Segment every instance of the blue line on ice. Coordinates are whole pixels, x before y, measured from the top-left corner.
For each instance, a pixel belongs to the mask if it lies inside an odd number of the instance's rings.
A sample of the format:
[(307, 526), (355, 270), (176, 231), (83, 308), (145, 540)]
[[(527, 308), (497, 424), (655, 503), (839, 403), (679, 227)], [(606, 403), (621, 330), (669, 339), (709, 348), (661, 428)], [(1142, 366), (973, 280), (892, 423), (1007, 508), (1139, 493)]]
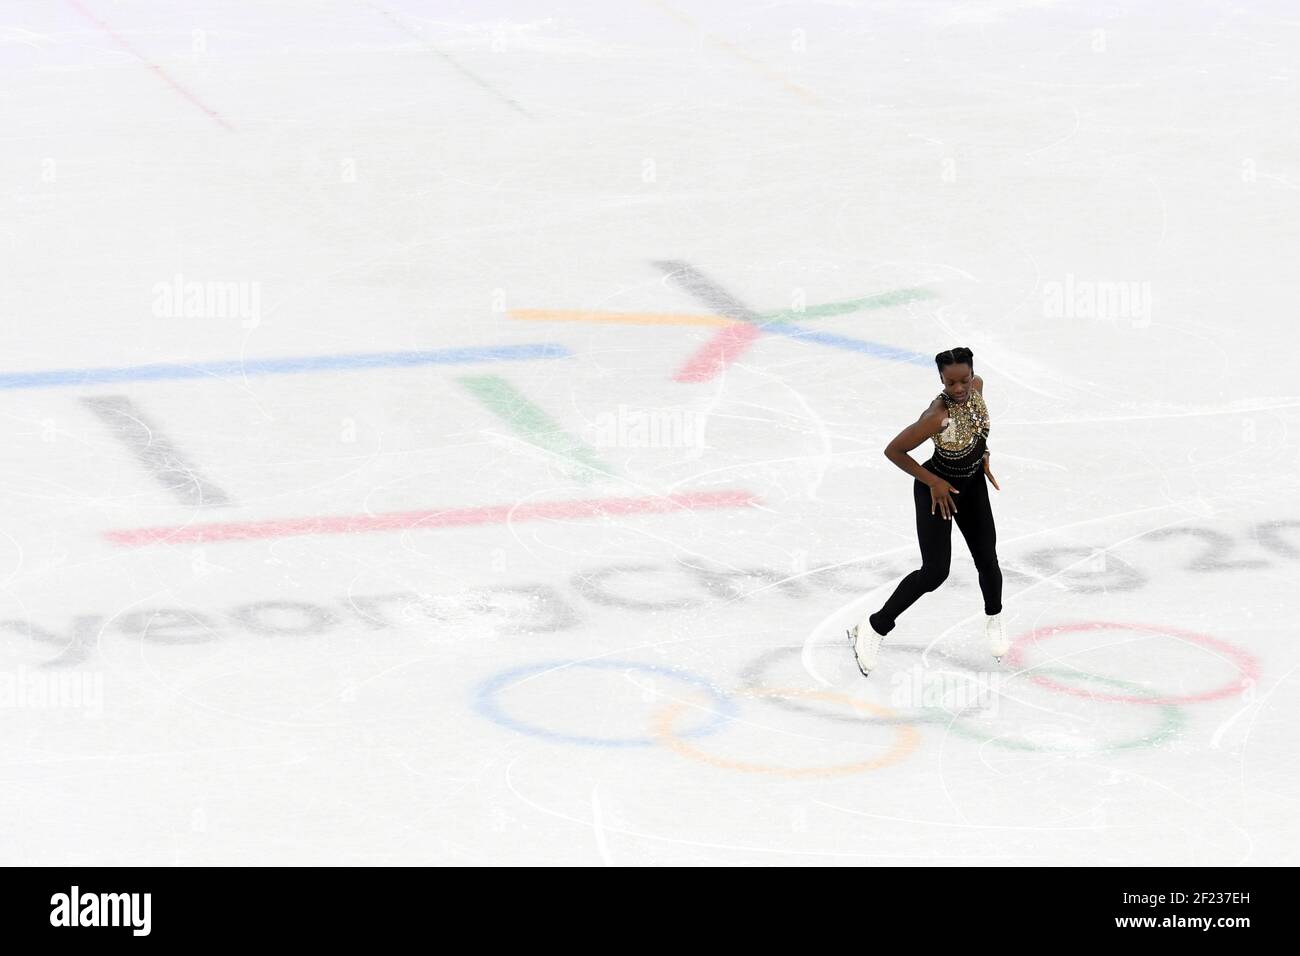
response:
[(240, 359), (193, 363), (162, 363), (127, 366), (0, 373), (0, 389), (15, 389), (200, 378), (240, 378), (244, 376), (419, 366), (437, 364), (460, 364), (529, 359), (567, 358), (573, 354), (567, 347), (553, 343), (366, 353), (350, 353), (310, 356)]

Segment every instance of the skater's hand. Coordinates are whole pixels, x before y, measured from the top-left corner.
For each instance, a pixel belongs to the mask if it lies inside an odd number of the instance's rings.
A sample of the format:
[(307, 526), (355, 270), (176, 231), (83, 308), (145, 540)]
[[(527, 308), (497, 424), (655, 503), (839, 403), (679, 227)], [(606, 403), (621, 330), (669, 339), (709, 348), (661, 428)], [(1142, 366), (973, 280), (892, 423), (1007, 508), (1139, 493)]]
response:
[(988, 453), (985, 453), (983, 460), (983, 468), (985, 474), (996, 489), (1000, 491), (1000, 487), (992, 474), (989, 466), (990, 458)]
[(951, 516), (957, 512), (955, 502), (951, 495), (961, 493), (946, 481), (940, 478), (934, 478), (929, 483), (932, 501), (931, 515), (935, 514), (935, 507), (939, 508), (940, 512), (945, 519), (951, 520)]

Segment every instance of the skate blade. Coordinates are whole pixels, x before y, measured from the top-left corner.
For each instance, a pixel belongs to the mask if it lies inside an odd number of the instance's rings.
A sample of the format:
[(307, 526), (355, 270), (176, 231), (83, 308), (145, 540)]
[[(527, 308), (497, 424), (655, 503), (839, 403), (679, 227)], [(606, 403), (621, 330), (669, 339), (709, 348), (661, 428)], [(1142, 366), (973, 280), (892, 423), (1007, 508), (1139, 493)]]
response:
[(868, 677), (870, 673), (869, 669), (864, 669), (856, 653), (856, 646), (855, 636), (852, 629), (846, 629), (846, 636), (850, 645), (853, 648), (855, 663), (863, 677)]

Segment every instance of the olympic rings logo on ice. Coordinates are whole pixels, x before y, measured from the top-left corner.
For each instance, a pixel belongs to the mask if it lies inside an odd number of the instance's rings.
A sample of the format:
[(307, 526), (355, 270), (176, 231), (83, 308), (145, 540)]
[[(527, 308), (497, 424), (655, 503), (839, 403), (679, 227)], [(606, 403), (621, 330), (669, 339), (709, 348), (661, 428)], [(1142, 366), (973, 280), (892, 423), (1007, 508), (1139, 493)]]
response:
[[(1215, 689), (1195, 694), (1151, 698), (1120, 695), (1107, 695), (1086, 694), (1095, 699), (1132, 703), (1160, 705), (1211, 701), (1234, 696), (1258, 681), (1259, 675), (1258, 663), (1250, 653), (1227, 642), (1205, 635), (1170, 626), (1101, 621), (1092, 621), (1038, 628), (1017, 639), (1007, 655), (1007, 663), (1012, 666), (1023, 666), (1026, 650), (1046, 639), (1059, 634), (1100, 630), (1121, 630), (1154, 632), (1175, 637), (1190, 644), (1207, 648), (1228, 659), (1237, 667), (1241, 678), (1235, 682), (1231, 681)], [(1044, 686), (1071, 694), (1079, 694), (1084, 692), (1057, 684), (1052, 680), (1033, 675), (1029, 678)]]
[(569, 668), (597, 669), (639, 673), (671, 678), (705, 690), (709, 694), (717, 709), (708, 710), (700, 705), (694, 705), (709, 714), (709, 718), (700, 726), (686, 732), (681, 736), (696, 736), (716, 730), (735, 713), (733, 699), (719, 690), (708, 679), (678, 670), (638, 662), (598, 658), (589, 660), (553, 661), (514, 668), (496, 675), (479, 686), (476, 696), (476, 708), (482, 715), (517, 732), (558, 742), (589, 746), (618, 747), (642, 747), (656, 745), (659, 741), (653, 737), (607, 737), (566, 734), (537, 726), (515, 718), (504, 710), (498, 699), (501, 691), (547, 674)]
[[(1130, 682), (1065, 668), (1035, 668), (1036, 673), (1049, 673), (1057, 677), (1098, 683), (1132, 692), (1132, 702), (1160, 703), (1158, 723), (1149, 731), (1127, 739), (1099, 743), (1089, 748), (1047, 745), (980, 726), (968, 712), (951, 713), (937, 707), (919, 708), (889, 717), (862, 717), (829, 712), (777, 696), (771, 696), (772, 703), (785, 709), (835, 720), (845, 720), (859, 723), (906, 724), (933, 724), (962, 737), (1008, 749), (1068, 753), (1099, 752), (1154, 746), (1172, 737), (1183, 724), (1183, 712), (1177, 706), (1159, 701), (1155, 695)], [(801, 647), (794, 646), (775, 649), (764, 654), (747, 667), (742, 676), (745, 686), (750, 689), (763, 688), (767, 671), (782, 658), (800, 655)], [(973, 666), (941, 652), (914, 646), (882, 647), (882, 653), (914, 653), (945, 660), (966, 671), (973, 671)], [(1054, 682), (1044, 686), (1090, 697), (1096, 700), (1110, 700), (1114, 698)]]
[[(478, 713), (511, 730), (559, 743), (604, 747), (664, 747), (678, 755), (724, 769), (791, 779), (825, 778), (878, 770), (898, 763), (917, 749), (926, 725), (978, 743), (1014, 750), (1055, 753), (1100, 753), (1155, 746), (1173, 737), (1184, 723), (1184, 704), (1224, 699), (1252, 687), (1260, 671), (1252, 654), (1227, 642), (1179, 628), (1156, 625), (1095, 621), (1038, 628), (1016, 638), (1006, 660), (1018, 675), (1042, 689), (1099, 703), (1139, 705), (1150, 710), (1151, 725), (1120, 739), (1081, 742), (1077, 737), (1054, 743), (1039, 735), (1010, 733), (975, 717), (971, 706), (952, 712), (933, 707), (911, 707), (899, 710), (834, 691), (786, 686), (787, 682), (768, 683), (770, 672), (784, 660), (801, 656), (799, 645), (766, 650), (741, 671), (739, 687), (728, 693), (704, 677), (683, 670), (624, 660), (598, 659), (548, 662), (513, 668), (489, 678), (478, 687), (476, 698)], [(682, 694), (655, 693), (647, 697), (667, 697), (667, 703), (652, 713), (650, 734), (643, 736), (609, 736), (563, 733), (512, 716), (500, 700), (506, 690), (569, 668), (606, 670), (680, 683)], [(1204, 692), (1166, 695), (1132, 682), (1068, 667), (1053, 659), (1050, 666), (1025, 663), (1029, 652), (1054, 635), (1101, 630), (1147, 631), (1206, 649), (1235, 665), (1240, 678)], [(694, 742), (699, 738), (719, 734), (735, 724), (739, 703), (756, 701), (794, 712), (844, 723), (890, 728), (890, 741), (882, 751), (853, 761), (822, 766), (787, 766), (736, 759)], [(934, 649), (885, 645), (884, 653), (912, 653), (937, 658), (967, 675), (977, 673), (976, 666)]]
[[(684, 709), (682, 704), (674, 704), (659, 715), (655, 722), (656, 736), (676, 753), (726, 769), (752, 773), (761, 773), (793, 779), (836, 776), (880, 769), (896, 763), (914, 751), (919, 741), (919, 734), (915, 728), (905, 724), (895, 725), (893, 744), (885, 754), (873, 759), (830, 766), (794, 768), (764, 765), (717, 757), (689, 744), (674, 732), (673, 725)], [(833, 701), (871, 716), (880, 717), (892, 716), (892, 711), (836, 692), (790, 688), (743, 689), (738, 696), (759, 698), (794, 697)]]

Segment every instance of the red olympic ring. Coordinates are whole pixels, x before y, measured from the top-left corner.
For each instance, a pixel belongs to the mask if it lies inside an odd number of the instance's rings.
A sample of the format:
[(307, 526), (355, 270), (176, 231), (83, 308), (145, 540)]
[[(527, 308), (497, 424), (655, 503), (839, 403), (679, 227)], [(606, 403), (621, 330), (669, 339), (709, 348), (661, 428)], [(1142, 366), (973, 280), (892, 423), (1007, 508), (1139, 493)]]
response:
[[(1069, 694), (1097, 700), (1155, 705), (1211, 701), (1226, 698), (1241, 693), (1246, 686), (1259, 679), (1259, 663), (1249, 652), (1219, 639), (1171, 626), (1103, 621), (1091, 621), (1038, 628), (1015, 639), (1005, 661), (1012, 666), (1025, 668), (1031, 680), (1043, 686)], [(1063, 633), (1110, 629), (1152, 632), (1169, 635), (1190, 643), (1213, 650), (1229, 658), (1238, 667), (1240, 679), (1201, 693), (1178, 696), (1150, 697), (1101, 693), (1060, 683), (1044, 675), (1032, 673), (1032, 667), (1025, 663), (1025, 650), (1046, 638)]]

